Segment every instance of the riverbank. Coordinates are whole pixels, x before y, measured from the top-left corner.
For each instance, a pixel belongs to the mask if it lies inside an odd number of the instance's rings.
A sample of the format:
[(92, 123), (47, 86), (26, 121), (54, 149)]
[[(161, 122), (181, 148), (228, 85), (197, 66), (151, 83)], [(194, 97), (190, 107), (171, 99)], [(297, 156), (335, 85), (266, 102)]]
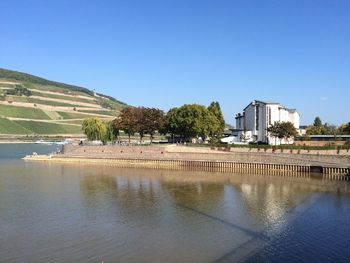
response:
[(0, 144), (32, 144), (36, 142), (34, 141), (16, 141), (18, 140), (14, 141), (8, 140), (6, 141), (0, 141)]
[(309, 173), (316, 172), (336, 177), (335, 179), (347, 180), (350, 172), (350, 155), (330, 154), (319, 154), (310, 152), (306, 153), (287, 153), (248, 151), (245, 149), (234, 148), (229, 151), (215, 148), (210, 148), (178, 146), (113, 146), (109, 145), (105, 146), (91, 146), (65, 145), (61, 154), (49, 155), (34, 155), (25, 157), (24, 160), (35, 161), (64, 162), (75, 163), (90, 163), (108, 165), (114, 165), (124, 167), (140, 167), (158, 169), (158, 168), (171, 169), (191, 169), (211, 171), (265, 174), (304, 173)]

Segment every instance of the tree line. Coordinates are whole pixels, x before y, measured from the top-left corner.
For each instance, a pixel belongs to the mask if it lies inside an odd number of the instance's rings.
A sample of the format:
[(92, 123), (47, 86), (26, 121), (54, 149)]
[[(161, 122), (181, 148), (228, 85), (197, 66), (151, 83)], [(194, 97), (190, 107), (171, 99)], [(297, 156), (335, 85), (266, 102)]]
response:
[(334, 126), (336, 125), (331, 125), (327, 123), (322, 123), (321, 117), (317, 116), (314, 120), (313, 124), (307, 127), (306, 132), (307, 135), (350, 135), (350, 122), (343, 124), (338, 127)]
[(171, 109), (166, 113), (160, 109), (143, 107), (131, 107), (123, 108), (118, 116), (113, 120), (105, 122), (97, 118), (89, 118), (84, 120), (82, 124), (82, 130), (89, 140), (101, 140), (104, 144), (110, 141), (114, 142), (118, 139), (119, 131), (123, 131), (128, 137), (129, 143), (132, 136), (138, 133), (141, 142), (146, 134), (148, 134), (152, 143), (154, 136), (157, 132), (164, 135), (168, 134), (186, 139), (200, 137), (204, 140), (209, 138), (213, 141), (218, 140), (224, 131), (225, 123), (221, 109), (218, 102), (213, 102), (207, 107), (197, 104), (186, 104), (180, 107), (176, 107)]

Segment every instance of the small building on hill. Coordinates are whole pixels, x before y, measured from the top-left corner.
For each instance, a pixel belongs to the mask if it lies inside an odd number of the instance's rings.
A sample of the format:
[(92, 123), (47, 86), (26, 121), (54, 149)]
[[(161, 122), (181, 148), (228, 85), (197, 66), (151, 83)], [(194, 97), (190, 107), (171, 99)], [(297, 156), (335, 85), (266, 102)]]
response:
[(236, 130), (241, 132), (237, 135), (241, 140), (249, 142), (256, 142), (272, 144), (280, 144), (293, 143), (293, 138), (288, 141), (280, 140), (275, 140), (275, 138), (269, 136), (267, 129), (269, 127), (276, 122), (291, 122), (297, 130), (299, 130), (300, 116), (296, 109), (290, 109), (285, 107), (279, 103), (273, 102), (255, 100), (244, 108), (242, 113), (238, 113), (235, 118), (236, 120)]

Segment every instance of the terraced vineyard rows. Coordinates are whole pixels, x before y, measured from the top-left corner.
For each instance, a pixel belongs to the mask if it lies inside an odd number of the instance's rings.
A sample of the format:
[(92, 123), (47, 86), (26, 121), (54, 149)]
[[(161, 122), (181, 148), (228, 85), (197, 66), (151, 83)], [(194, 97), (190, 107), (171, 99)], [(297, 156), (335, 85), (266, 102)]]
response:
[[(110, 120), (116, 117), (121, 109), (127, 105), (111, 98), (101, 96), (101, 94), (97, 95), (93, 92), (86, 89), (65, 84), (47, 81), (30, 75), (30, 82), (25, 74), (16, 72), (13, 74), (8, 74), (9, 71), (0, 69), (0, 135), (49, 135), (72, 134), (82, 134), (81, 127), (82, 121), (86, 118), (95, 116), (105, 120)], [(16, 77), (16, 79), (6, 78), (10, 75)]]

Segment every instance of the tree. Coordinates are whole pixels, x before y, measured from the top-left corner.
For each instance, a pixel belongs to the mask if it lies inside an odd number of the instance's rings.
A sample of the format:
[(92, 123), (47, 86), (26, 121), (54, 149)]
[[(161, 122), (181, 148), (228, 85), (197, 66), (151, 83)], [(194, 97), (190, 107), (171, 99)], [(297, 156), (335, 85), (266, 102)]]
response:
[(151, 144), (153, 141), (154, 135), (156, 131), (160, 131), (163, 128), (165, 120), (164, 113), (163, 111), (156, 108), (146, 108), (145, 111), (146, 118), (145, 119), (145, 123), (144, 123), (146, 134), (147, 132), (150, 136)]
[(178, 108), (174, 108), (169, 111), (166, 116), (165, 121), (165, 131), (169, 132), (172, 136), (177, 135), (181, 137), (187, 138), (191, 138), (200, 136), (204, 140), (209, 136), (216, 134), (220, 129), (220, 125), (219, 121), (213, 113), (211, 112), (204, 106), (196, 104), (186, 104)]
[(314, 120), (314, 124), (312, 124), (316, 127), (322, 127), (322, 122), (319, 116), (317, 116)]
[(306, 132), (307, 135), (321, 135), (322, 133), (322, 129), (321, 127), (317, 127), (313, 125), (311, 125), (307, 127)]
[(149, 109), (142, 107), (137, 107), (139, 108), (134, 108), (134, 113), (136, 120), (135, 119), (136, 123), (135, 130), (138, 134), (139, 133), (140, 138), (140, 142), (142, 142), (144, 136), (147, 131), (146, 125), (147, 121), (147, 110)]
[[(155, 108), (138, 107), (136, 108), (132, 108), (132, 110), (125, 111), (121, 115), (119, 119), (119, 125), (127, 134), (129, 130), (133, 132), (129, 134), (131, 135), (136, 132), (139, 133), (141, 143), (145, 134), (150, 134), (151, 142), (153, 141), (154, 135), (157, 130), (161, 130), (164, 123), (164, 112), (160, 110)], [(127, 119), (123, 121), (126, 117)]]
[(218, 122), (217, 130), (215, 130), (213, 136), (219, 136), (224, 132), (225, 126), (225, 122), (221, 109), (219, 102), (212, 102), (208, 108), (209, 112), (211, 112), (216, 118)]
[(164, 125), (162, 131), (161, 131), (164, 135), (168, 133), (170, 133), (173, 140), (172, 142), (174, 143), (174, 136), (177, 135), (182, 135), (181, 132), (179, 116), (179, 108), (171, 108), (167, 113), (164, 121)]
[(288, 122), (276, 122), (268, 128), (267, 129), (267, 130), (273, 138), (274, 136), (275, 138), (275, 145), (276, 143), (276, 139), (279, 138), (280, 140), (284, 139), (288, 142), (289, 139), (298, 135), (298, 133), (296, 129), (293, 124), (294, 123)]
[(137, 128), (137, 109), (133, 107), (128, 107), (122, 109), (118, 118), (118, 120), (117, 118), (119, 128), (122, 130), (127, 134), (129, 139), (129, 144), (130, 142), (130, 137), (136, 132)]
[(289, 139), (292, 138), (296, 137), (298, 134), (298, 133), (296, 129), (293, 124), (294, 123), (288, 122), (281, 122), (279, 127), (280, 131), (280, 133), (278, 137), (280, 138), (280, 137), (284, 138), (288, 142)]
[(119, 127), (117, 119), (110, 121), (106, 123), (107, 131), (107, 141), (115, 142), (118, 138), (119, 134)]
[(266, 129), (267, 131), (270, 135), (271, 136), (275, 138), (275, 146), (277, 143), (277, 138), (279, 137), (280, 129), (280, 122), (275, 122), (275, 123), (271, 125)]
[(97, 118), (88, 118), (83, 121), (82, 125), (82, 129), (84, 133), (87, 137), (89, 141), (98, 140), (100, 140), (105, 144), (107, 140), (107, 129), (106, 124), (99, 119)]
[(339, 132), (339, 129), (336, 128), (336, 126), (325, 123), (325, 124), (320, 126), (310, 125), (311, 126), (307, 127), (306, 132), (307, 135), (332, 135), (336, 136)]
[(350, 121), (349, 123), (343, 124), (338, 128), (338, 132), (341, 134), (346, 135), (350, 135)]

